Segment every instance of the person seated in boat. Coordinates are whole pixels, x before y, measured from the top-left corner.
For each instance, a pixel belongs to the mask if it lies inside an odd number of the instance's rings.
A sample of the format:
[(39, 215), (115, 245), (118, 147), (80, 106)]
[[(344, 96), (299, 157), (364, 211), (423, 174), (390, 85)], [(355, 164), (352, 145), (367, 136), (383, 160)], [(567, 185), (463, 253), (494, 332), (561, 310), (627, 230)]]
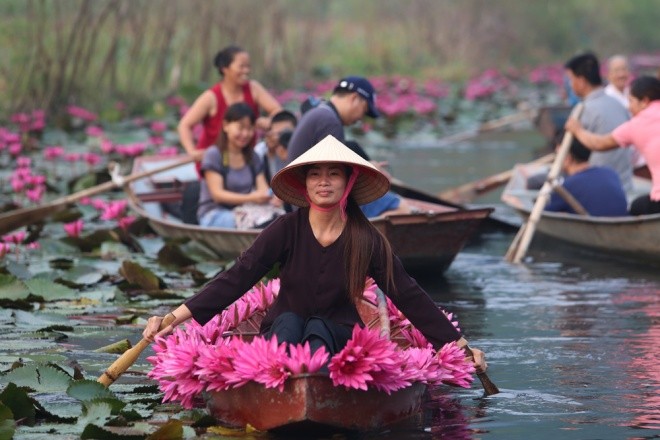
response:
[(200, 226), (233, 228), (237, 227), (235, 208), (240, 205), (248, 204), (268, 205), (272, 198), (272, 192), (269, 187), (264, 174), (263, 163), (253, 150), (255, 123), (256, 118), (250, 106), (245, 103), (237, 103), (228, 107), (224, 115), (218, 145), (207, 149), (201, 164), (202, 179), (197, 214)]
[[(380, 216), (407, 214), (412, 211), (408, 203), (400, 196), (392, 191), (388, 191), (385, 195), (369, 203), (359, 206), (363, 213), (369, 218), (374, 218)], [(364, 159), (371, 162), (375, 166), (390, 179), (392, 177), (385, 171), (386, 163), (373, 161), (370, 157), (357, 141), (349, 140), (344, 144)]]
[(255, 146), (255, 152), (264, 160), (266, 180), (270, 183), (273, 176), (287, 164), (287, 148), (291, 135), (297, 124), (297, 117), (291, 112), (287, 110), (281, 110), (272, 117), (270, 126), (266, 132), (262, 141)]
[[(262, 321), (260, 333), (293, 344), (309, 342), (312, 352), (324, 346), (331, 356), (341, 350), (350, 338), (354, 324), (364, 325), (355, 306), (362, 297), (367, 277), (371, 277), (391, 300), (436, 349), (455, 340), (460, 347), (468, 343), (429, 296), (405, 270), (386, 239), (362, 213), (358, 206), (374, 200), (387, 192), (390, 181), (376, 167), (356, 154), (332, 136), (328, 136), (275, 175), (271, 186), (279, 198), (300, 208), (278, 218), (261, 232), (254, 242), (235, 262), (230, 268), (219, 274), (196, 294), (174, 310), (172, 324), (159, 331), (163, 316), (154, 316), (149, 318), (142, 335), (149, 340), (168, 334), (178, 325), (192, 318), (203, 325), (239, 298), (278, 264), (279, 268), (280, 289), (278, 297)], [(473, 348), (475, 366), (479, 372), (487, 369), (484, 352)]]
[(574, 118), (569, 118), (566, 124), (566, 129), (571, 132), (588, 148), (595, 151), (605, 151), (622, 147), (631, 146), (636, 149), (645, 160), (650, 170), (652, 181), (652, 189), (650, 194), (638, 197), (631, 203), (630, 214), (635, 215), (660, 213), (660, 79), (650, 76), (642, 76), (632, 81), (629, 99), (632, 119), (617, 127), (610, 134), (598, 134), (591, 131)]
[[(280, 111), (281, 106), (275, 98), (257, 81), (250, 78), (250, 58), (248, 52), (238, 46), (230, 45), (218, 52), (214, 59), (214, 64), (221, 76), (221, 80), (210, 89), (202, 93), (183, 116), (178, 125), (178, 132), (181, 144), (188, 154), (194, 157), (198, 164), (202, 160), (205, 150), (215, 144), (221, 130), (224, 113), (229, 106), (235, 103), (243, 102), (250, 106), (256, 118), (256, 124), (259, 129), (266, 130), (270, 124), (270, 116)], [(194, 140), (193, 131), (196, 125), (201, 123), (203, 130), (196, 144)], [(267, 116), (260, 116), (261, 111), (265, 112)]]
[[(566, 72), (569, 77), (571, 86), (574, 91), (583, 101), (584, 107), (579, 119), (582, 124), (590, 131), (601, 134), (608, 133), (629, 119), (628, 111), (620, 102), (605, 93), (601, 76), (598, 58), (592, 53), (585, 53), (576, 56), (567, 61), (565, 65)], [(632, 173), (633, 159), (631, 151), (624, 149), (611, 149), (613, 150), (593, 153), (588, 161), (594, 166), (608, 166), (616, 171), (626, 191), (630, 191), (632, 187)]]
[[(616, 172), (608, 167), (590, 166), (589, 159), (591, 152), (577, 139), (573, 139), (569, 151), (564, 160), (562, 167), (565, 176), (561, 185), (586, 211), (590, 216), (624, 216), (628, 215), (626, 195)], [(576, 213), (570, 203), (558, 192), (554, 190), (545, 209), (546, 211)]]

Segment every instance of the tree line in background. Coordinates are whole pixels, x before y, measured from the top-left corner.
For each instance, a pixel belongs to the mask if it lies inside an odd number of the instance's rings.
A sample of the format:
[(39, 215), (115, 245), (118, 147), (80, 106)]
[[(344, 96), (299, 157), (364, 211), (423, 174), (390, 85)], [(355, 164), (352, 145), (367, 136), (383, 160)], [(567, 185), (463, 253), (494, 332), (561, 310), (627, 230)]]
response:
[(0, 120), (13, 111), (41, 108), (52, 111), (73, 103), (100, 109), (121, 102), (136, 111), (155, 100), (177, 93), (192, 98), (219, 77), (212, 64), (215, 53), (227, 44), (236, 43), (247, 49), (252, 56), (253, 76), (270, 88), (301, 87), (307, 80), (333, 78), (350, 73), (365, 75), (404, 75), (460, 81), (489, 68), (505, 69), (561, 62), (578, 51), (592, 49), (604, 58), (613, 54), (656, 51), (660, 44), (660, 33), (656, 31), (660, 16), (656, 0), (627, 1), (565, 0), (558, 2), (538, 2), (471, 0), (215, 0), (0, 0)]

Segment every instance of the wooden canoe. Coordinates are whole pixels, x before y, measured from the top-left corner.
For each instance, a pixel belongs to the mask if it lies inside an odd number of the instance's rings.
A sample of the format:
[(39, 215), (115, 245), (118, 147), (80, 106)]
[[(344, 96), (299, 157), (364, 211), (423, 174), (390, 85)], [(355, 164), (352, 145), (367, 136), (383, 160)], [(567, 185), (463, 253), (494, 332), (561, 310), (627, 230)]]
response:
[(219, 392), (206, 393), (207, 407), (212, 416), (227, 424), (242, 427), (248, 424), (261, 431), (277, 431), (316, 432), (325, 433), (338, 430), (371, 431), (403, 420), (419, 412), (426, 386), (419, 382), (390, 394), (372, 389), (366, 391), (334, 386), (327, 374), (317, 373), (300, 375), (288, 379), (283, 392), (252, 382), (242, 387)]
[[(409, 271), (416, 272), (431, 270), (438, 273), (447, 269), (458, 253), (466, 243), (478, 230), (482, 222), (489, 217), (493, 208), (469, 209), (461, 209), (413, 199), (405, 199), (418, 210), (412, 214), (372, 218), (373, 224), (387, 236), (394, 250)], [(185, 182), (197, 178), (192, 165), (179, 167), (151, 178), (132, 182), (127, 189), (131, 206), (139, 215), (148, 219), (151, 226), (159, 235), (169, 238), (182, 238), (193, 239), (205, 245), (220, 257), (230, 259), (235, 258), (252, 243), (260, 230), (242, 230), (204, 227), (197, 225), (186, 224), (163, 209), (161, 201), (180, 199), (180, 189), (158, 193), (157, 188), (177, 182)], [(161, 166), (164, 162), (177, 160), (176, 157), (145, 156), (135, 159), (133, 171), (143, 170)]]
[[(656, 265), (660, 264), (660, 214), (652, 215), (615, 217), (595, 217), (564, 213), (544, 212), (536, 227), (537, 233), (565, 242), (571, 246), (629, 260), (639, 261)], [(542, 171), (543, 167), (516, 166), (511, 180), (503, 192), (501, 199), (507, 205), (512, 208), (525, 220), (529, 215), (538, 191), (527, 190), (525, 184), (527, 177)], [(629, 195), (629, 199), (650, 190), (650, 182), (644, 179), (634, 178), (635, 193)]]

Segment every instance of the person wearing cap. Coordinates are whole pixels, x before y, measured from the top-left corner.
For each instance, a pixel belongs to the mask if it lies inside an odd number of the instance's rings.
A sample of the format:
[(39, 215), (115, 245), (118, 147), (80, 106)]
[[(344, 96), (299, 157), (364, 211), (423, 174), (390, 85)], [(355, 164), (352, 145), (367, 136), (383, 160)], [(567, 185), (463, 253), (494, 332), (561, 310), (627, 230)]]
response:
[[(281, 110), (272, 117), (270, 125), (265, 133), (262, 141), (255, 146), (255, 153), (259, 155), (264, 161), (266, 178), (269, 184), (273, 176), (287, 164), (287, 150), (290, 137), (298, 122), (295, 114), (287, 110)], [(283, 144), (282, 140), (286, 141)]]
[[(354, 324), (363, 325), (356, 306), (362, 297), (367, 277), (372, 277), (383, 291), (436, 349), (454, 340), (462, 347), (468, 343), (429, 296), (404, 269), (400, 260), (394, 255), (386, 238), (369, 221), (357, 206), (382, 196), (389, 188), (389, 179), (369, 162), (360, 157), (332, 136), (328, 136), (275, 175), (272, 182), (273, 191), (280, 199), (301, 208), (278, 218), (266, 228), (230, 268), (219, 274), (196, 294), (173, 311), (173, 323), (159, 331), (163, 316), (152, 316), (142, 334), (148, 340), (171, 333), (175, 326), (191, 318), (203, 325), (239, 298), (268, 273), (274, 266), (279, 264), (280, 290), (277, 298), (262, 321), (260, 334), (277, 337), (279, 343), (309, 343), (312, 352), (323, 346), (331, 355), (340, 351), (350, 338)], [(487, 368), (484, 353), (473, 348), (475, 366), (481, 372)]]
[[(288, 148), (288, 162), (292, 161), (328, 135), (332, 135), (340, 141), (345, 143), (345, 136), (344, 127), (351, 125), (367, 116), (374, 118), (380, 117), (376, 105), (376, 93), (373, 86), (366, 78), (358, 76), (349, 76), (341, 79), (335, 87), (329, 100), (316, 102), (307, 106), (291, 138)], [(411, 208), (396, 194), (392, 192), (388, 192), (380, 198), (367, 205), (362, 206), (363, 212), (369, 217), (375, 217), (381, 215), (409, 213)]]

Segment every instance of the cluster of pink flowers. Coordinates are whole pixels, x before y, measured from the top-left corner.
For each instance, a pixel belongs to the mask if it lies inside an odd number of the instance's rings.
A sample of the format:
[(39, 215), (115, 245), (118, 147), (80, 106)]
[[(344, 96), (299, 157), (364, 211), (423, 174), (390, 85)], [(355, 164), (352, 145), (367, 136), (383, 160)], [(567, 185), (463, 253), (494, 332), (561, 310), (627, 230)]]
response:
[[(128, 203), (126, 200), (106, 201), (99, 198), (92, 199), (86, 198), (79, 201), (83, 205), (90, 205), (100, 212), (100, 220), (115, 220), (120, 227), (125, 230), (135, 221), (135, 217), (127, 215), (127, 209)], [(73, 226), (69, 226), (67, 231), (67, 227), (65, 224), (65, 231), (70, 235), (69, 230), (73, 232), (77, 229)], [(81, 223), (79, 233), (82, 229), (82, 225)]]
[(471, 100), (489, 98), (498, 92), (507, 90), (514, 87), (513, 83), (502, 73), (494, 69), (488, 69), (478, 76), (469, 80), (465, 88), (464, 95), (466, 99)]
[(22, 148), (21, 138), (20, 134), (11, 131), (5, 128), (0, 127), (0, 152), (6, 150), (10, 155), (14, 157), (18, 156), (21, 152), (23, 147)]
[(81, 219), (76, 220), (76, 221), (64, 224), (63, 227), (66, 233), (69, 237), (79, 237), (83, 229), (84, 223), (82, 219)]
[(21, 133), (40, 132), (45, 128), (46, 122), (45, 111), (40, 109), (27, 113), (16, 113), (10, 117), (10, 121), (18, 126)]
[[(437, 352), (430, 346), (402, 348), (375, 330), (355, 326), (352, 337), (344, 348), (331, 359), (323, 347), (312, 354), (308, 344), (278, 344), (276, 338), (255, 337), (250, 341), (230, 332), (266, 310), (273, 302), (279, 291), (279, 280), (271, 280), (252, 289), (239, 300), (204, 326), (192, 322), (176, 330), (169, 337), (156, 339), (155, 355), (147, 359), (154, 365), (148, 376), (158, 381), (166, 401), (179, 401), (184, 407), (192, 408), (196, 396), (203, 390), (219, 391), (242, 386), (251, 381), (282, 391), (288, 378), (300, 374), (318, 372), (324, 365), (328, 365), (329, 377), (335, 386), (365, 390), (372, 387), (388, 394), (417, 382), (435, 385), (445, 383), (469, 388), (475, 369), (455, 343), (447, 344)], [(373, 291), (373, 284), (367, 287)]]
[[(24, 242), (26, 238), (26, 231), (20, 231), (14, 233), (3, 236), (0, 241), (0, 259), (4, 258), (13, 249), (18, 257), (20, 249)], [(29, 250), (39, 249), (39, 244), (36, 242), (31, 242), (24, 246)]]
[(98, 119), (98, 115), (82, 107), (71, 105), (67, 106), (67, 113), (73, 118), (78, 119), (84, 122), (93, 122)]
[[(46, 190), (45, 184), (46, 180), (46, 176), (32, 174), (31, 166), (32, 162), (30, 158), (23, 156), (16, 158), (16, 168), (9, 177), (9, 182), (16, 196), (23, 195), (29, 201), (35, 203), (40, 202)], [(16, 200), (19, 204), (21, 202)]]

